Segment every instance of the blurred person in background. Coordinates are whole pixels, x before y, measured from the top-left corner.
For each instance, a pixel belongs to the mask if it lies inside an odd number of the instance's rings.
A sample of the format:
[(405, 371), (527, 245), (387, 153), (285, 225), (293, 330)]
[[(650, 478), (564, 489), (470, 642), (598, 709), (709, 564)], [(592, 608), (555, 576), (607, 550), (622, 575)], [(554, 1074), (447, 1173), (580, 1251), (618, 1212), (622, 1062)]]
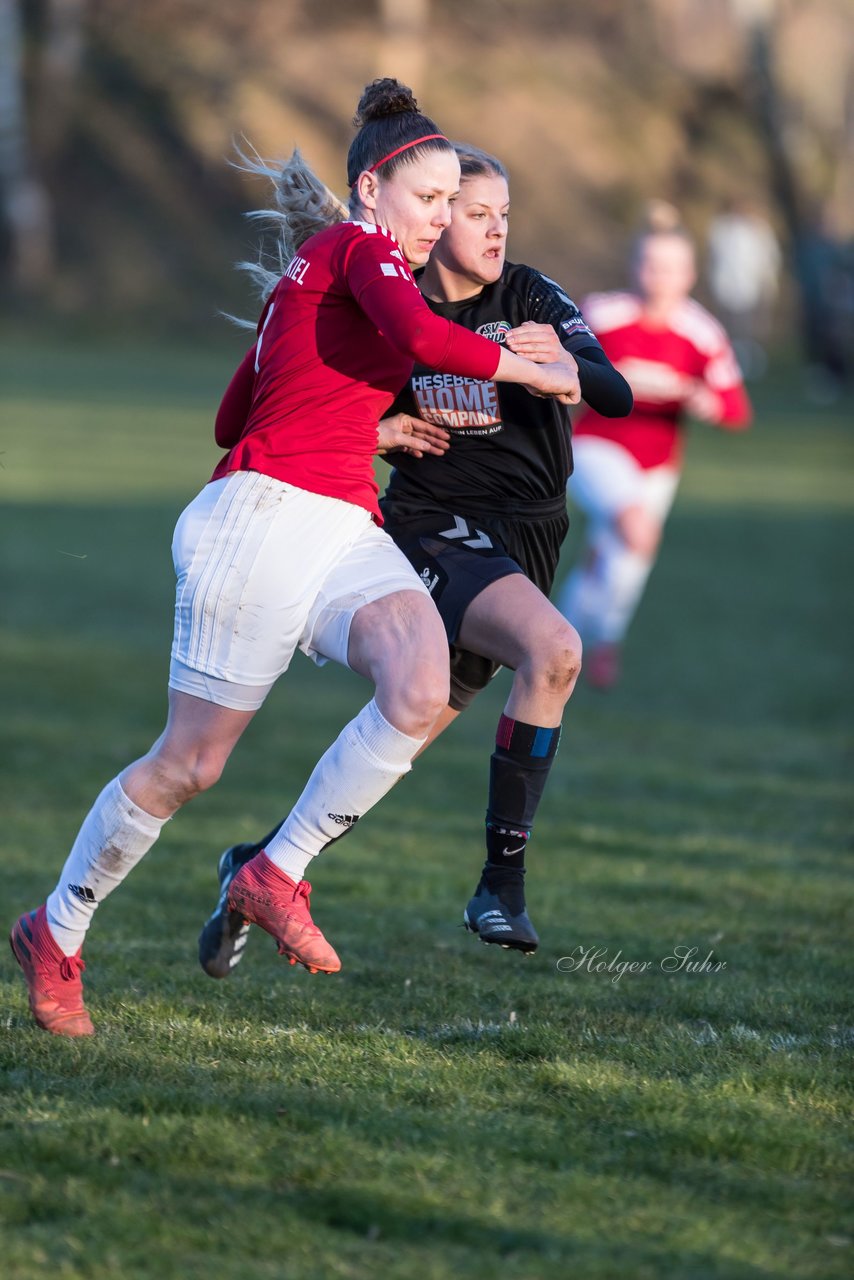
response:
[(579, 417), (574, 430), (575, 469), (569, 484), (570, 496), (586, 517), (584, 541), (578, 561), (557, 598), (560, 611), (579, 630), (585, 647), (584, 677), (595, 689), (608, 690), (620, 679), (622, 645), (656, 559), (666, 519), (675, 497), (681, 473), (685, 419), (692, 418), (730, 431), (749, 427), (752, 412), (733, 349), (721, 324), (690, 296), (696, 281), (695, 246), (672, 207), (659, 202), (653, 208), (633, 253), (634, 290), (593, 295), (583, 303), (585, 317), (612, 361), (633, 389), (634, 407), (627, 419), (608, 421), (589, 404)]
[(814, 206), (800, 231), (795, 250), (801, 293), (801, 317), (803, 341), (807, 360), (805, 393), (813, 404), (830, 405), (837, 401), (850, 377), (854, 359), (854, 242), (845, 244), (837, 234), (828, 211)]
[(320, 664), (332, 658), (371, 679), (376, 693), (324, 754), (275, 839), (242, 869), (230, 887), (232, 905), (275, 937), (281, 954), (313, 971), (337, 972), (341, 961), (310, 916), (306, 868), (316, 854), (378, 801), (406, 771), (448, 699), (448, 662), (442, 623), (425, 585), (381, 526), (373, 468), (378, 423), (418, 360), (454, 376), (519, 382), (574, 401), (581, 393), (572, 357), (539, 365), (432, 313), (417, 290), (409, 263), (422, 265), (449, 223), (461, 167), (451, 144), (398, 81), (381, 80), (368, 87), (360, 101), (347, 162), (351, 219), (342, 208), (290, 257), (260, 316), (258, 336), (232, 379), (216, 420), (216, 441), (227, 450), (208, 483), (180, 516), (173, 543), (177, 587), (167, 726), (147, 754), (107, 784), (85, 820), (48, 902), (15, 922), (10, 943), (27, 982), (31, 1012), (39, 1026), (57, 1035), (86, 1036), (94, 1031), (83, 1001), (81, 949), (96, 908), (139, 862), (178, 808), (217, 781), (234, 746), (299, 647)]
[[(577, 678), (581, 655), (579, 636), (547, 599), (568, 523), (564, 488), (572, 466), (569, 414), (559, 402), (478, 378), (449, 376), (418, 363), (380, 431), (381, 444), (415, 441), (425, 456), (399, 455), (381, 506), (387, 529), (431, 593), (445, 625), (450, 652), (450, 701), (428, 734), (424, 748), (441, 733), (505, 665), (513, 674), (511, 689), (499, 722), (490, 766), (485, 829), (486, 861), (463, 921), (482, 941), (531, 954), (539, 939), (527, 912), (524, 889), (526, 848), (557, 749), (563, 712)], [(627, 414), (632, 394), (588, 328), (578, 308), (558, 285), (531, 267), (505, 262), (510, 200), (506, 170), (496, 157), (460, 144), (461, 186), (451, 221), (417, 281), (432, 312), (536, 360), (556, 360), (562, 352), (577, 367), (582, 395), (603, 416)], [(240, 960), (249, 930), (245, 918), (229, 905), (229, 886), (239, 867), (275, 838), (275, 829), (261, 841), (227, 848), (219, 863), (221, 897), (199, 940), (200, 963), (212, 977), (226, 977)]]
[(767, 367), (766, 346), (769, 338), (773, 306), (778, 294), (781, 259), (780, 246), (772, 226), (747, 199), (731, 199), (710, 224), (707, 242), (707, 281), (717, 313), (729, 335), (743, 374), (747, 378), (761, 378)]

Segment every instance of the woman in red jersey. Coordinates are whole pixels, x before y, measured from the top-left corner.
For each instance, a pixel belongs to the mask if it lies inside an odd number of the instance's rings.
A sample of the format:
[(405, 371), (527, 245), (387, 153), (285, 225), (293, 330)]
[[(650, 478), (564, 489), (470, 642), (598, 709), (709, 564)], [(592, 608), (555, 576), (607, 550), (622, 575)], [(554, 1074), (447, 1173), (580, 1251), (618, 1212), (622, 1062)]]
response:
[[(178, 522), (172, 548), (178, 577), (167, 727), (149, 751), (106, 786), (84, 822), (54, 890), (44, 905), (17, 920), (10, 940), (28, 983), (30, 1006), (38, 1025), (58, 1035), (89, 1035), (94, 1029), (83, 1003), (81, 948), (96, 907), (152, 846), (166, 821), (188, 800), (217, 781), (232, 749), (298, 646), (320, 663), (333, 658), (373, 680), (376, 694), (325, 753), (274, 841), (242, 869), (229, 888), (234, 907), (274, 936), (283, 955), (313, 971), (336, 972), (341, 961), (310, 917), (305, 867), (324, 845), (358, 820), (408, 769), (448, 697), (447, 647), (441, 621), (423, 583), (382, 528), (372, 470), (378, 423), (417, 360), (452, 374), (520, 383), (574, 403), (580, 394), (577, 373), (570, 359), (540, 366), (431, 313), (417, 289), (408, 263), (423, 264), (449, 221), (461, 169), (452, 146), (398, 81), (376, 81), (363, 95), (348, 159), (352, 217), (305, 240), (266, 303), (253, 346), (230, 382), (216, 436), (230, 451)], [(237, 416), (244, 424), (236, 440), (227, 429)]]
[[(567, 528), (566, 483), (572, 466), (571, 427), (567, 407), (519, 387), (438, 373), (417, 363), (394, 406), (400, 412), (380, 424), (383, 440), (421, 443), (425, 458), (393, 455), (395, 468), (381, 505), (387, 529), (429, 589), (444, 623), (450, 651), (450, 703), (430, 730), (429, 743), (466, 708), (503, 665), (514, 673), (491, 753), (484, 833), (487, 860), (464, 913), (465, 924), (483, 942), (531, 954), (540, 942), (525, 905), (527, 846), (558, 746), (562, 716), (580, 668), (581, 647), (577, 633), (547, 599)], [(631, 407), (631, 392), (562, 288), (534, 268), (505, 261), (510, 201), (507, 171), (496, 157), (458, 143), (462, 182), (450, 225), (417, 280), (432, 312), (541, 361), (555, 360), (565, 351), (576, 362), (583, 399), (604, 416), (626, 415)], [(242, 864), (273, 840), (275, 831), (257, 843), (228, 848), (219, 860), (220, 897), (199, 938), (199, 961), (210, 977), (226, 978), (242, 958), (249, 930), (242, 916), (228, 907), (228, 886)], [(301, 209), (304, 196), (285, 173), (272, 173), (280, 210)], [(445, 437), (445, 448), (434, 443), (435, 432)]]
[(592, 686), (609, 689), (619, 677), (621, 645), (655, 561), (666, 517), (674, 500), (680, 476), (685, 418), (690, 417), (733, 431), (750, 425), (751, 410), (734, 353), (723, 327), (689, 295), (696, 281), (695, 251), (687, 233), (674, 221), (671, 225), (655, 226), (640, 236), (635, 255), (636, 291), (593, 295), (583, 303), (584, 314), (611, 360), (633, 388), (634, 409), (626, 419), (606, 420), (590, 406), (579, 416), (574, 433), (575, 468), (568, 491), (587, 517), (586, 540), (578, 563), (557, 600), (562, 613), (578, 628), (585, 646), (585, 677)]

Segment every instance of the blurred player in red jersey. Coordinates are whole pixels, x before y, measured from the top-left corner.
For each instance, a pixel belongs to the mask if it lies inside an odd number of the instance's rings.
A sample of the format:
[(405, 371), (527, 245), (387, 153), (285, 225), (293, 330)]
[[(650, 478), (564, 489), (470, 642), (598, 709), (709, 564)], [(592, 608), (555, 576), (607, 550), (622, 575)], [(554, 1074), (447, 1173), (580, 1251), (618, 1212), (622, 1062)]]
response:
[[(524, 890), (528, 841), (558, 745), (562, 715), (580, 669), (580, 639), (547, 598), (568, 524), (565, 489), (572, 462), (569, 413), (562, 404), (484, 378), (448, 376), (418, 362), (393, 407), (400, 412), (380, 425), (383, 441), (426, 443), (422, 460), (393, 454), (395, 468), (381, 505), (386, 527), (429, 590), (444, 622), (450, 648), (450, 703), (429, 732), (428, 744), (468, 705), (502, 665), (513, 671), (513, 683), (498, 726), (490, 765), (485, 831), (486, 861), (463, 918), (482, 941), (531, 954), (539, 940), (526, 909)], [(631, 394), (563, 288), (531, 267), (505, 261), (510, 200), (506, 170), (494, 156), (460, 144), (461, 187), (450, 224), (418, 280), (432, 312), (535, 359), (549, 361), (567, 352), (577, 366), (582, 396), (603, 415), (624, 415), (631, 409)], [(199, 938), (199, 960), (210, 977), (225, 978), (241, 960), (249, 929), (239, 911), (229, 909), (229, 884), (241, 865), (275, 837), (273, 832), (261, 842), (228, 848), (219, 860), (220, 899)], [(277, 186), (281, 206), (300, 196)], [(436, 454), (433, 432), (448, 442)]]
[(172, 549), (178, 578), (167, 727), (149, 751), (106, 786), (84, 822), (55, 889), (43, 906), (20, 917), (12, 930), (12, 947), (26, 977), (33, 1016), (45, 1030), (74, 1037), (93, 1033), (83, 1001), (81, 948), (95, 909), (155, 842), (165, 822), (189, 799), (215, 783), (237, 741), (298, 646), (319, 664), (333, 658), (371, 679), (376, 694), (325, 753), (277, 835), (235, 878), (229, 889), (232, 906), (274, 936), (283, 955), (313, 971), (336, 972), (341, 961), (310, 917), (305, 867), (318, 852), (375, 804), (408, 769), (448, 698), (447, 648), (441, 621), (424, 584), (381, 526), (373, 468), (379, 421), (417, 360), (457, 375), (521, 383), (574, 402), (581, 394), (572, 358), (539, 365), (431, 313), (418, 291), (409, 266), (424, 264), (450, 219), (461, 170), (453, 147), (397, 80), (374, 81), (362, 97), (348, 160), (352, 220), (339, 221), (300, 243), (267, 301), (258, 324), (258, 337), (232, 379), (217, 418), (216, 441), (229, 450), (209, 482), (178, 520)]
[(630, 384), (635, 399), (632, 414), (618, 421), (605, 419), (590, 406), (579, 416), (574, 432), (574, 468), (569, 494), (586, 515), (586, 540), (578, 563), (557, 598), (560, 611), (578, 628), (585, 646), (584, 676), (592, 686), (607, 690), (619, 679), (621, 645), (654, 564), (666, 518), (675, 497), (681, 471), (685, 418), (694, 418), (728, 430), (745, 429), (751, 422), (751, 409), (732, 347), (722, 327), (690, 294), (696, 282), (695, 252), (691, 239), (664, 207), (651, 227), (640, 236), (635, 252), (636, 291), (592, 295), (583, 304), (584, 314), (613, 363)]

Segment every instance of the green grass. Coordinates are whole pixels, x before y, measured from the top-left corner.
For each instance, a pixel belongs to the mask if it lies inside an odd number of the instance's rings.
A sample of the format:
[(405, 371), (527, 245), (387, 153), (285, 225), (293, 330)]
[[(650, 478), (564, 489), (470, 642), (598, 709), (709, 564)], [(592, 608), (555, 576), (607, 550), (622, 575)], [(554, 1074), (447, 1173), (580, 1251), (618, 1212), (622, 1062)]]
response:
[[(293, 800), (315, 759), (367, 693), (352, 674), (297, 661), (241, 743), (221, 784), (175, 820), (129, 882), (103, 906), (86, 948), (88, 1001), (99, 1032), (91, 1042), (63, 1042), (32, 1027), (15, 962), (3, 962), (0, 1133), (2, 1274), (10, 1279), (265, 1278), (508, 1276), (520, 1280), (713, 1280), (849, 1276), (852, 1264), (850, 1109), (850, 815), (846, 753), (851, 707), (851, 405), (817, 411), (799, 402), (795, 385), (761, 388), (757, 429), (742, 439), (697, 430), (663, 553), (631, 636), (624, 684), (606, 700), (578, 690), (532, 845), (529, 901), (544, 942), (531, 960), (478, 945), (457, 923), (480, 864), (487, 761), (507, 681), (502, 676), (370, 819), (314, 868), (315, 914), (344, 957), (340, 977), (313, 977), (282, 964), (266, 936), (252, 936), (246, 961), (229, 982), (211, 983), (196, 966), (195, 939), (215, 895), (215, 857), (225, 844), (262, 833)], [(7, 348), (2, 361), (2, 835), (5, 920), (43, 900), (95, 791), (159, 733), (164, 710), (172, 589), (169, 540), (176, 515), (213, 466), (210, 419), (240, 342), (229, 353)], [(649, 964), (643, 973), (561, 972), (557, 962), (582, 947)], [(664, 972), (660, 963), (680, 945), (726, 964), (717, 973)]]

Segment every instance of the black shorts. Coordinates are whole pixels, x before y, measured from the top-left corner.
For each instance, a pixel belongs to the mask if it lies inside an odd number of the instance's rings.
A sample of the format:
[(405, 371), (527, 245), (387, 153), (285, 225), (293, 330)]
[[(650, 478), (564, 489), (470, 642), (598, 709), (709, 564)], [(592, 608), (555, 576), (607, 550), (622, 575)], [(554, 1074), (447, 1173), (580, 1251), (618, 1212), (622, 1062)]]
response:
[(558, 513), (536, 520), (509, 518), (492, 515), (463, 515), (385, 497), (381, 503), (386, 530), (409, 559), (430, 592), (444, 623), (450, 648), (451, 674), (450, 706), (456, 710), (464, 710), (501, 667), (489, 658), (460, 648), (456, 642), (466, 609), (487, 585), (511, 574), (522, 573), (547, 597), (550, 593), (561, 549), (569, 524), (565, 504), (549, 504), (549, 509)]

